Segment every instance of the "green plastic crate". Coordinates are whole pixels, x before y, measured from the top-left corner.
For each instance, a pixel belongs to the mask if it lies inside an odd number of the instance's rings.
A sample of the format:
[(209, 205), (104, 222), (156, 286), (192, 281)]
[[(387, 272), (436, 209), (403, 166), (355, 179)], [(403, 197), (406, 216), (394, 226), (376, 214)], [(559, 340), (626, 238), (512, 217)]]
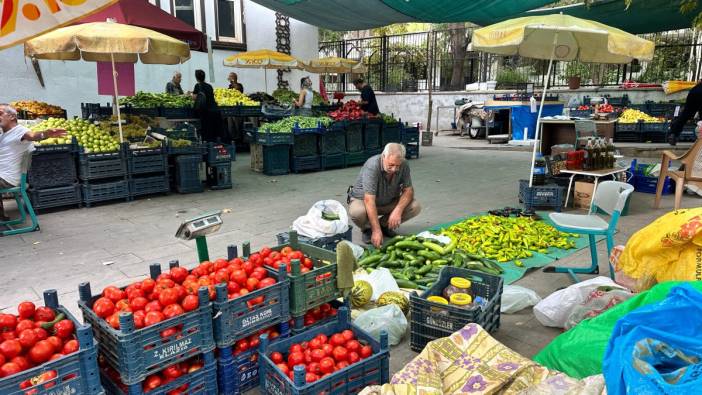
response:
[(359, 152), (364, 150), (364, 135), (364, 127), (365, 125), (363, 121), (349, 121), (346, 126), (346, 148), (347, 152)]
[(359, 152), (347, 152), (346, 155), (346, 165), (348, 166), (363, 165), (367, 159), (366, 153), (365, 151), (361, 151)]
[(295, 134), (293, 138), (293, 156), (299, 157), (304, 156), (310, 156), (319, 154), (319, 134), (315, 133), (306, 133), (302, 134)]

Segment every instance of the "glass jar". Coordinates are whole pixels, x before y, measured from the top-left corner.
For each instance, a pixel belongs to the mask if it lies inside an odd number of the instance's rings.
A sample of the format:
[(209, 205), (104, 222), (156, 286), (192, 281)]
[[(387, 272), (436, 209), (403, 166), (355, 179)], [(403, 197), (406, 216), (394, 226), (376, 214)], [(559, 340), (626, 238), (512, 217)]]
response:
[(455, 307), (467, 309), (473, 307), (472, 301), (472, 297), (468, 294), (462, 293), (453, 293), (450, 298), (450, 304)]
[(471, 294), (470, 289), (471, 285), (471, 281), (467, 279), (459, 277), (452, 277), (450, 280), (450, 284), (445, 288), (443, 292), (443, 296), (449, 301), (452, 294), (457, 293)]
[[(449, 305), (449, 301), (443, 297), (441, 296), (431, 296), (427, 297), (428, 301), (439, 304), (448, 306)], [(431, 310), (433, 313), (437, 313), (448, 314), (448, 313), (447, 309), (438, 307), (431, 306)]]

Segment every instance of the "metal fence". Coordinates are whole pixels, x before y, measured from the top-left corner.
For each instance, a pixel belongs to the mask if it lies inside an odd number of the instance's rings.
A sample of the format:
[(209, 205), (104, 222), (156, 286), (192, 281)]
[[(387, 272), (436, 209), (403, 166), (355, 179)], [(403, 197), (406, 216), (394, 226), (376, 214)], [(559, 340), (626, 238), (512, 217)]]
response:
[[(541, 87), (545, 81), (548, 62), (516, 56), (501, 56), (468, 50), (473, 29), (458, 29), (382, 36), (326, 42), (320, 42), (319, 57), (339, 56), (362, 61), (369, 71), (363, 76), (375, 90), (390, 92), (412, 92), (428, 90), (428, 72), (432, 74), (433, 90), (464, 90), (468, 84), (497, 81), (497, 88), (508, 88), (528, 82)], [(702, 34), (695, 30), (688, 29), (651, 34), (641, 36), (657, 44), (652, 61), (637, 61), (622, 65), (600, 64), (585, 64), (577, 62), (555, 62), (555, 69), (549, 82), (550, 86), (567, 86), (569, 77), (575, 75), (581, 76), (581, 86), (616, 86), (628, 81), (643, 83), (660, 83), (667, 80), (696, 80), (702, 77)], [(324, 75), (327, 91), (354, 91), (349, 75)]]

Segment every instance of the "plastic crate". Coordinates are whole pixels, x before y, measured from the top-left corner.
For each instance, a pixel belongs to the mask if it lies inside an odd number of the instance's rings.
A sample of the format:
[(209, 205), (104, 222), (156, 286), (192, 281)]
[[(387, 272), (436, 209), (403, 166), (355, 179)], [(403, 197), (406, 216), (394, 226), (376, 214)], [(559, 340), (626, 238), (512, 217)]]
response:
[(193, 142), (188, 146), (175, 147), (171, 145), (170, 140), (167, 146), (167, 151), (168, 155), (172, 156), (181, 155), (203, 155), (206, 151), (205, 147), (201, 144), (197, 142)]
[(166, 107), (162, 106), (160, 109), (160, 116), (171, 119), (187, 119), (194, 118), (195, 116), (193, 108), (189, 107)]
[(346, 165), (349, 166), (359, 165), (363, 165), (367, 159), (366, 153), (365, 151), (361, 151), (359, 152), (348, 152), (345, 154), (346, 160)]
[(143, 108), (139, 108), (128, 106), (126, 106), (120, 109), (122, 114), (127, 114), (139, 116), (146, 116), (151, 118), (155, 118), (160, 116), (160, 107)]
[(354, 121), (349, 121), (345, 124), (346, 130), (346, 152), (360, 152), (364, 150), (363, 139), (364, 130), (365, 126), (365, 122), (360, 120)]
[[(304, 332), (318, 327), (327, 324), (336, 320), (336, 315), (327, 317), (317, 321), (314, 324), (307, 326), (304, 325), (304, 315), (295, 318), (294, 320), (291, 320), (292, 324), (291, 332), (295, 335), (299, 334)], [(339, 309), (343, 306), (350, 310), (351, 309), (349, 300), (347, 298), (345, 301), (337, 300), (333, 300), (328, 302), (332, 308), (337, 309), (337, 314)]]
[[(79, 351), (10, 376), (0, 379), (0, 393), (4, 395), (25, 395), (29, 394), (38, 395), (61, 394), (103, 394), (97, 363), (97, 349), (94, 342), (90, 325), (82, 325), (65, 307), (58, 305), (58, 298), (56, 290), (48, 290), (43, 293), (44, 305), (62, 313), (73, 322), (76, 329), (76, 334), (79, 344)], [(24, 382), (51, 370), (55, 370), (58, 374), (54, 380), (26, 388), (20, 390), (20, 385)], [(45, 388), (47, 384), (52, 386)], [(75, 375), (71, 379), (70, 375)]]
[(405, 154), (406, 159), (420, 158), (419, 157), (419, 144), (405, 144), (406, 152), (406, 156)]
[[(310, 245), (332, 251), (336, 251), (336, 245), (343, 240), (351, 241), (352, 237), (352, 228), (350, 225), (346, 232), (337, 234), (332, 236), (317, 238), (310, 238), (302, 235), (298, 235), (298, 242), (301, 243)], [(276, 234), (278, 244), (281, 245), (289, 243), (290, 237), (290, 231), (287, 231)]]
[(293, 134), (293, 144), (292, 148), (293, 156), (301, 157), (308, 156), (319, 155), (320, 151), (319, 146), (319, 134), (315, 133), (305, 133), (301, 134)]
[(382, 153), (382, 149), (380, 148), (376, 148), (372, 149), (366, 149), (365, 152), (365, 156), (366, 160), (376, 155), (378, 155)]
[(293, 133), (274, 133), (262, 131), (263, 130), (259, 129), (253, 133), (251, 143), (257, 143), (263, 145), (285, 145), (283, 144), (292, 145), (293, 143)]
[(133, 149), (126, 146), (126, 152), (128, 167), (128, 171), (129, 175), (139, 174), (160, 173), (167, 172), (167, 166), (168, 166), (166, 149), (163, 147), (151, 148), (137, 148)]
[(675, 112), (675, 107), (680, 106), (682, 111), (683, 104), (675, 103), (656, 103), (650, 102), (646, 104), (648, 108), (646, 112), (651, 115), (657, 117), (665, 117), (671, 119)]
[[(441, 269), (438, 280), (427, 290), (420, 295), (415, 292), (410, 293), (410, 348), (418, 353), (423, 350), (427, 343), (438, 338), (446, 337), (469, 323), (477, 323), (490, 333), (500, 328), (500, 317), (501, 297), (503, 289), (503, 281), (501, 277), (454, 267), (446, 266)], [(475, 305), (468, 309), (460, 308), (449, 305), (443, 305), (428, 301), (427, 296), (440, 295), (448, 285), (452, 277), (463, 277), (471, 280), (471, 291), (473, 295), (482, 297), (487, 303), (484, 308)]]
[(237, 105), (235, 106), (220, 106), (219, 110), (222, 117), (260, 117), (262, 114), (261, 105), (253, 106), (249, 106)]
[(391, 124), (384, 124), (381, 130), (381, 146), (383, 147), (389, 143), (393, 142), (400, 143), (401, 141), (401, 135), (402, 127), (401, 123), (395, 123)]
[(346, 152), (346, 129), (328, 129), (320, 135), (320, 141), (319, 145), (320, 149), (320, 153), (324, 155), (341, 154)]
[(627, 132), (620, 131), (615, 133), (614, 138), (614, 142), (641, 142), (643, 136), (639, 131), (635, 131)]
[(169, 177), (167, 173), (166, 174), (151, 176), (129, 178), (129, 193), (131, 197), (156, 194), (161, 193), (170, 193), (170, 188)]
[(419, 127), (409, 127), (405, 125), (402, 129), (401, 134), (401, 143), (405, 145), (409, 143), (419, 143), (420, 138)]
[(562, 206), (565, 193), (564, 188), (555, 184), (547, 185), (534, 185), (529, 188), (529, 180), (519, 180), (519, 200), (524, 204), (526, 209), (529, 210), (538, 207), (549, 207), (553, 208), (558, 212), (560, 212)]
[(80, 184), (76, 183), (72, 185), (39, 189), (29, 188), (28, 192), (31, 203), (34, 209), (37, 210), (48, 208), (67, 206), (75, 205), (80, 207), (82, 200)]
[(640, 142), (659, 143), (663, 143), (667, 142), (668, 133), (663, 131), (653, 131), (651, 132), (642, 132), (640, 136)]
[(321, 169), (324, 170), (336, 168), (346, 168), (346, 153), (337, 153), (339, 154), (321, 155)]
[[(379, 342), (349, 321), (349, 311), (345, 308), (339, 309), (338, 320), (274, 343), (268, 344), (266, 335), (262, 335), (259, 357), (261, 386), (261, 392), (265, 394), (306, 395), (331, 394), (357, 394), (368, 385), (381, 385), (389, 381), (389, 356), (388, 335), (386, 331), (381, 331)], [(272, 352), (286, 353), (292, 344), (310, 340), (322, 333), (328, 336), (350, 328), (360, 341), (372, 347), (373, 352), (371, 356), (309, 384), (305, 383), (304, 366), (296, 366), (294, 380), (283, 374), (275, 365), (269, 357)]]
[(312, 156), (292, 156), (290, 163), (290, 168), (292, 172), (297, 173), (307, 171), (316, 171), (321, 170), (321, 157), (318, 155), (314, 155)]
[(315, 112), (322, 113), (326, 113), (337, 110), (337, 109), (341, 107), (341, 105), (335, 103), (333, 104), (313, 105), (312, 107), (312, 111)]
[(129, 186), (127, 180), (119, 180), (114, 181), (95, 183), (88, 183), (82, 184), (82, 194), (83, 202), (86, 207), (91, 207), (93, 203), (112, 200), (123, 199), (128, 200), (130, 196), (129, 193)]
[(589, 109), (590, 110), (583, 110), (571, 109), (569, 112), (569, 116), (573, 118), (585, 118), (589, 119), (593, 113), (593, 110)]
[(59, 152), (57, 153), (33, 153), (31, 163), (27, 176), (27, 181), (30, 187), (36, 189), (40, 189), (72, 185), (77, 181), (77, 174), (75, 158), (73, 152)]
[(210, 165), (214, 164), (229, 163), (234, 160), (235, 154), (235, 150), (234, 145), (230, 144), (223, 144), (207, 143), (206, 163)]
[(681, 133), (678, 138), (678, 141), (683, 142), (694, 142), (697, 140), (697, 136), (696, 125), (692, 124), (688, 124), (683, 126)]
[(628, 123), (616, 122), (615, 125), (615, 135), (620, 132), (639, 132), (642, 130), (641, 126), (642, 122)]
[(367, 120), (364, 128), (363, 137), (364, 147), (366, 150), (371, 149), (376, 149), (381, 148), (381, 135), (382, 121), (378, 120)]
[(176, 157), (175, 166), (175, 190), (179, 193), (194, 193), (203, 192), (204, 190), (203, 184), (200, 178), (200, 165), (202, 162), (202, 155), (181, 155)]
[[(131, 384), (125, 391), (106, 374), (101, 371), (100, 375), (102, 380), (103, 385), (108, 395), (141, 395), (146, 394), (150, 395), (187, 394), (217, 395), (221, 393), (218, 388), (217, 371), (218, 367), (213, 351), (203, 353), (202, 358), (204, 363), (204, 367), (192, 373), (187, 373), (168, 383), (160, 386), (148, 392), (143, 392), (142, 383)], [(184, 384), (188, 384), (188, 389), (184, 392), (175, 391)]]
[(290, 145), (272, 145), (268, 146), (259, 144), (251, 144), (251, 168), (255, 171), (262, 172), (267, 175), (282, 175), (290, 173)]
[(211, 190), (230, 189), (233, 187), (232, 180), (232, 174), (231, 163), (219, 163), (221, 164), (207, 165), (207, 185)]
[[(644, 175), (644, 170), (651, 165), (638, 163), (636, 161), (632, 161), (629, 171), (632, 175), (628, 183), (634, 186), (635, 191), (645, 193), (652, 194), (656, 193), (658, 181), (659, 177)], [(675, 189), (674, 186), (674, 182), (668, 177), (665, 178), (662, 194), (665, 195), (673, 194)]]
[(103, 153), (85, 153), (81, 146), (78, 156), (78, 175), (81, 180), (93, 180), (107, 178), (127, 176), (127, 166), (125, 157), (122, 148), (118, 151)]
[(47, 144), (43, 145), (37, 144), (34, 145), (33, 157), (40, 156), (44, 154), (72, 153), (78, 152), (78, 144), (75, 136), (70, 143), (66, 144)]
[[(214, 316), (213, 323), (215, 344), (219, 347), (231, 347), (236, 341), (249, 336), (261, 330), (280, 323), (286, 322), (289, 318), (289, 292), (290, 284), (285, 273), (285, 269), (281, 267), (278, 273), (272, 276), (278, 281), (274, 285), (261, 289), (256, 290), (245, 295), (231, 300), (227, 300), (227, 284), (220, 284), (216, 286), (216, 299), (213, 304), (214, 310)], [(249, 307), (248, 302), (260, 297), (265, 298), (262, 303)]]
[(100, 103), (81, 103), (81, 114), (83, 119), (93, 118), (110, 117), (113, 113), (113, 109), (111, 104), (107, 103), (106, 106), (101, 106)]
[(54, 114), (40, 114), (36, 113), (26, 110), (17, 110), (18, 115), (17, 119), (24, 120), (46, 119), (51, 118), (60, 118), (67, 119), (67, 113), (65, 109), (61, 109), (60, 113)]
[(667, 132), (670, 126), (670, 122), (650, 123), (642, 122), (641, 125), (641, 131), (645, 133), (646, 132), (663, 132), (663, 133)]
[[(193, 356), (213, 350), (215, 346), (212, 328), (212, 309), (207, 288), (202, 286), (197, 293), (201, 305), (195, 310), (163, 321), (157, 324), (140, 329), (135, 328), (132, 313), (120, 314), (120, 329), (114, 329), (103, 319), (98, 317), (92, 310), (92, 305), (101, 295), (91, 295), (90, 283), (80, 283), (78, 307), (82, 312), (85, 321), (93, 326), (95, 337), (99, 345), (100, 353), (112, 367), (119, 372), (123, 383), (129, 385), (141, 382), (149, 375), (161, 370), (165, 366), (186, 360)], [(179, 327), (179, 333), (166, 338), (161, 337), (161, 332), (172, 327)], [(159, 264), (152, 264), (150, 268), (151, 278), (155, 279), (161, 272)]]
[(197, 126), (190, 122), (179, 122), (175, 127), (166, 129), (160, 128), (152, 128), (153, 131), (166, 136), (170, 139), (182, 139), (191, 141), (195, 142), (199, 141), (199, 137), (197, 129)]

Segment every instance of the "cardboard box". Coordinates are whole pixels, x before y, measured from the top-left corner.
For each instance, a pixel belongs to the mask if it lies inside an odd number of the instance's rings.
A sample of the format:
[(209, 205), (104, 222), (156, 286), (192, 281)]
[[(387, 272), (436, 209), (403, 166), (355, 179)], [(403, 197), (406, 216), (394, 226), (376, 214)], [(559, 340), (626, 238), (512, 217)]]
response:
[(594, 189), (594, 184), (587, 182), (576, 181), (574, 190), (573, 203), (575, 208), (580, 208), (589, 209), (593, 195)]

